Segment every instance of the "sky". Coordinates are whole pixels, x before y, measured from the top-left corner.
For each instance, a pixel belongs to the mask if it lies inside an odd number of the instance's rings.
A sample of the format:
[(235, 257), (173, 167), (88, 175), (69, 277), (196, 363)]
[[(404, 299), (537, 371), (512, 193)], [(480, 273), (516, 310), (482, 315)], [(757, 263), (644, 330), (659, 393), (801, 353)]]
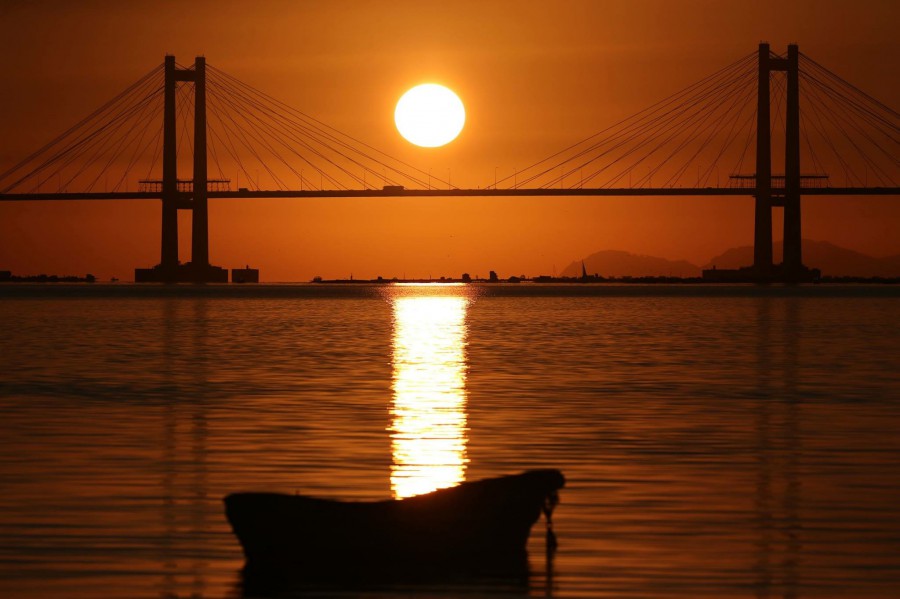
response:
[[(460, 187), (484, 187), (630, 115), (754, 51), (761, 40), (781, 54), (789, 43), (893, 109), (900, 107), (900, 41), (896, 34), (900, 5), (891, 0), (762, 2), (634, 0), (563, 1), (229, 2), (68, 2), (7, 0), (0, 5), (0, 68), (5, 92), (0, 95), (0, 168), (5, 170), (108, 100), (172, 54), (185, 65), (201, 54), (212, 65), (352, 136)], [(210, 200), (210, 261), (224, 267), (257, 266), (264, 281), (305, 281), (315, 277), (412, 277), (476, 275), (551, 274), (596, 251), (614, 249), (703, 264), (729, 248), (753, 243), (753, 198), (537, 198)], [(20, 274), (85, 274), (131, 280), (134, 267), (150, 267), (159, 261), (160, 201), (0, 202), (0, 269)], [(900, 201), (889, 197), (859, 198), (804, 198), (804, 237), (827, 241), (876, 256), (900, 255)], [(393, 107), (406, 89), (429, 80), (455, 89), (467, 108), (467, 125), (458, 139), (441, 148), (419, 148), (402, 139), (393, 124)], [(180, 215), (180, 258), (190, 260), (189, 212)]]

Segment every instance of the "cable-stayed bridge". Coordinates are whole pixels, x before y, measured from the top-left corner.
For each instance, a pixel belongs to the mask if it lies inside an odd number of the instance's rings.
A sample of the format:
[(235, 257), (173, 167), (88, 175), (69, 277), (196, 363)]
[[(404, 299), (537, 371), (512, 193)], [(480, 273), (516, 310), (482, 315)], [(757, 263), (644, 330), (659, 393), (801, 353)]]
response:
[[(900, 114), (789, 45), (783, 57), (762, 43), (757, 50), (645, 109), (516, 172), (476, 189), (462, 189), (330, 126), (209, 65), (199, 56), (189, 68), (178, 64), (173, 56), (55, 139), (0, 174), (0, 200), (162, 200), (160, 265), (139, 271), (138, 279), (165, 281), (223, 281), (227, 271), (209, 264), (208, 200), (220, 198), (458, 196), (751, 196), (755, 198), (755, 264), (743, 276), (757, 280), (803, 281), (810, 276), (802, 261), (800, 197), (823, 195), (900, 195)], [(186, 265), (178, 263), (177, 210), (192, 211), (192, 261)], [(775, 266), (772, 257), (772, 208), (784, 209), (784, 263)]]

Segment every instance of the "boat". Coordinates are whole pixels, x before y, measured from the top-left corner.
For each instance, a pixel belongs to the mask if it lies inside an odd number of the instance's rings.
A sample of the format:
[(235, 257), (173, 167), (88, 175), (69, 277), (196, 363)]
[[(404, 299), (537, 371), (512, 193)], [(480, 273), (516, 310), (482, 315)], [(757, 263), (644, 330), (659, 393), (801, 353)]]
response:
[(532, 527), (543, 512), (548, 517), (547, 552), (556, 547), (550, 517), (565, 479), (560, 470), (544, 469), (470, 482), (405, 499), (367, 502), (351, 502), (275, 493), (234, 493), (224, 498), (226, 516), (245, 553), (244, 577), (255, 580), (352, 581), (413, 581), (478, 577), (527, 577), (527, 542)]

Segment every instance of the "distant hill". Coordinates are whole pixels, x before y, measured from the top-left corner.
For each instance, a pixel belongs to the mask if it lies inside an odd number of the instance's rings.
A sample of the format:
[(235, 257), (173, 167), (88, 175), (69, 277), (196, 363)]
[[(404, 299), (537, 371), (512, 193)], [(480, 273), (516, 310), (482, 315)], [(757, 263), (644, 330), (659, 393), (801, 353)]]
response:
[[(895, 277), (900, 276), (900, 255), (881, 258), (874, 257), (834, 245), (828, 242), (803, 239), (802, 243), (803, 259), (804, 264), (812, 268), (819, 268), (825, 276)], [(702, 268), (706, 269), (714, 267), (728, 269), (751, 265), (753, 261), (753, 246), (744, 246), (730, 249), (715, 257)], [(783, 252), (782, 242), (775, 242), (773, 249), (775, 260), (778, 263)]]
[[(819, 268), (825, 276), (900, 277), (900, 255), (878, 258), (821, 241), (803, 240), (803, 263), (812, 268)], [(606, 250), (594, 253), (584, 258), (585, 269), (589, 275), (598, 274), (604, 277), (649, 276), (700, 277), (702, 268), (684, 260), (674, 261), (652, 256), (639, 255), (617, 250)], [(710, 260), (702, 269), (713, 268), (731, 269), (751, 265), (753, 261), (753, 246), (744, 246), (730, 249)], [(561, 272), (561, 276), (578, 277), (582, 274), (582, 260), (575, 260)], [(783, 250), (781, 241), (772, 245), (776, 263), (780, 261)]]
[[(598, 274), (604, 277), (613, 277), (632, 276), (636, 277), (647, 276), (697, 277), (701, 276), (701, 269), (697, 266), (686, 261), (672, 261), (652, 256), (638, 255), (623, 251), (611, 250), (605, 250), (590, 255), (584, 258), (585, 269), (589, 275)], [(578, 277), (582, 275), (582, 261), (578, 260), (570, 264), (561, 272), (561, 276)]]

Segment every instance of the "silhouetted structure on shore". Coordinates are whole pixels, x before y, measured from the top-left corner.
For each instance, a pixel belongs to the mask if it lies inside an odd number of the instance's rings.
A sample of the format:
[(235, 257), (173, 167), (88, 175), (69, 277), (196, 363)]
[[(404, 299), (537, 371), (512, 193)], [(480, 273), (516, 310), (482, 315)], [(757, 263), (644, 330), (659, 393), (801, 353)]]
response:
[(66, 282), (64, 283), (78, 282), (95, 283), (96, 277), (92, 274), (87, 274), (83, 277), (72, 275), (63, 276), (42, 274), (38, 275), (24, 275), (26, 276), (13, 275), (11, 271), (3, 270), (0, 273), (0, 283), (7, 282), (17, 283), (22, 282), (31, 283), (35, 282), (42, 283), (47, 283)]
[(158, 265), (152, 268), (135, 268), (135, 283), (174, 283), (185, 282), (208, 283), (228, 283), (228, 270), (217, 266), (188, 263), (184, 264), (176, 263), (175, 267)]
[(259, 283), (259, 270), (248, 267), (247, 265), (244, 269), (231, 269), (231, 279), (233, 283)]
[(756, 266), (750, 266), (737, 269), (720, 269), (714, 268), (702, 270), (702, 278), (703, 282), (724, 283), (765, 283), (774, 282), (797, 283), (812, 283), (821, 281), (821, 271), (815, 268), (811, 269), (806, 267), (791, 269), (789, 265), (784, 263), (776, 265), (769, 265), (766, 269), (761, 269)]

